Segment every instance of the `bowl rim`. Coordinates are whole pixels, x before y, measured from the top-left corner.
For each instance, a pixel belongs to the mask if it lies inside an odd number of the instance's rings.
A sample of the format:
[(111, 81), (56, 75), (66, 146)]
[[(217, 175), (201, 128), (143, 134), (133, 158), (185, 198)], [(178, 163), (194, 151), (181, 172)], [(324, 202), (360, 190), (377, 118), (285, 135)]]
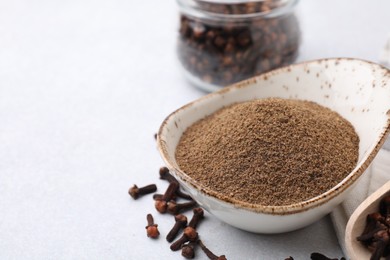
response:
[(167, 167), (173, 171), (174, 175), (184, 182), (192, 187), (204, 196), (207, 196), (217, 200), (218, 202), (225, 203), (233, 207), (254, 212), (275, 215), (287, 215), (302, 212), (319, 206), (328, 202), (339, 195), (344, 191), (354, 184), (356, 180), (360, 177), (369, 166), (385, 141), (390, 132), (390, 108), (386, 114), (388, 118), (385, 126), (380, 134), (380, 139), (368, 154), (367, 156), (362, 158), (360, 162), (355, 167), (347, 176), (334, 187), (319, 195), (310, 199), (300, 202), (287, 205), (276, 206), (268, 205), (255, 204), (241, 201), (212, 190), (204, 186), (189, 176), (172, 162), (167, 150), (166, 142), (162, 138), (162, 132), (172, 118), (181, 111), (202, 101), (211, 97), (221, 95), (235, 89), (244, 88), (256, 83), (258, 79), (266, 79), (272, 75), (286, 72), (296, 67), (303, 67), (309, 64), (327, 62), (336, 62), (336, 64), (341, 61), (354, 62), (361, 62), (365, 64), (370, 65), (385, 71), (384, 77), (390, 78), (390, 69), (376, 63), (362, 59), (338, 57), (339, 58), (327, 58), (305, 61), (278, 68), (245, 80), (232, 84), (217, 91), (203, 96), (192, 101), (170, 113), (164, 120), (161, 125), (157, 134), (157, 146), (161, 156)]

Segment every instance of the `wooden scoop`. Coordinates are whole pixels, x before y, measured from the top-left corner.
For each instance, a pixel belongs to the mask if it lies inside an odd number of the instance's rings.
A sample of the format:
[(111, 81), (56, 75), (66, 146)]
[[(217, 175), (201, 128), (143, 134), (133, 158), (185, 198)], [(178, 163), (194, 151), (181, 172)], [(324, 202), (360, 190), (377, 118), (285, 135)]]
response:
[(379, 212), (379, 203), (383, 197), (390, 194), (390, 181), (389, 181), (371, 195), (359, 205), (350, 218), (347, 225), (345, 235), (345, 242), (347, 251), (350, 259), (354, 260), (365, 259), (369, 259), (372, 253), (363, 245), (356, 239), (363, 231), (366, 224), (366, 218), (369, 213)]

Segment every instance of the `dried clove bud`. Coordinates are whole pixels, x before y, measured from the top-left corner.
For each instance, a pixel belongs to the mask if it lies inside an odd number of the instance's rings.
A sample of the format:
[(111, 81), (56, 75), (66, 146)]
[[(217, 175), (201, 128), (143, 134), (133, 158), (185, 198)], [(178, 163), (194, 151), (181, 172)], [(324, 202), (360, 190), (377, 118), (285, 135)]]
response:
[(173, 227), (168, 234), (167, 233), (166, 239), (168, 242), (172, 242), (176, 237), (180, 229), (185, 227), (187, 224), (187, 217), (184, 215), (180, 214), (175, 216), (175, 223)]
[(151, 184), (140, 188), (136, 185), (130, 188), (128, 192), (130, 196), (134, 199), (138, 199), (141, 195), (143, 195), (155, 192), (157, 190), (157, 186), (155, 184)]
[(218, 256), (213, 253), (205, 246), (201, 240), (198, 240), (198, 244), (199, 244), (202, 250), (210, 260), (225, 260), (227, 259), (225, 255)]
[(188, 226), (193, 228), (195, 229), (198, 225), (200, 221), (204, 218), (204, 210), (201, 208), (194, 208), (193, 211), (193, 216), (188, 225)]
[(180, 187), (176, 192), (176, 194), (177, 196), (182, 198), (185, 199), (189, 200), (193, 200), (193, 198), (188, 194), (187, 194), (180, 190)]
[(167, 209), (168, 213), (172, 214), (174, 215), (179, 213), (180, 212), (193, 208), (197, 203), (194, 201), (192, 201), (184, 203), (177, 203), (173, 200), (172, 200), (168, 202), (168, 206)]
[(152, 196), (153, 200), (161, 200), (163, 195), (164, 194), (160, 194), (157, 193), (153, 194), (153, 198)]
[[(315, 252), (311, 254), (311, 259), (314, 260), (338, 260), (338, 258), (330, 258), (320, 253), (317, 253)], [(345, 258), (343, 257), (341, 258), (339, 259), (341, 260), (345, 260)]]
[(184, 258), (189, 259), (193, 259), (195, 256), (195, 250), (196, 242), (190, 242), (188, 243), (187, 243), (182, 246), (182, 250), (181, 253)]
[[(161, 200), (163, 196), (163, 194), (162, 194), (157, 193), (153, 194), (153, 200)], [(171, 201), (172, 200), (176, 200), (177, 198), (176, 194), (172, 195)]]
[[(169, 169), (166, 167), (161, 167), (159, 171), (160, 179), (162, 179), (167, 181), (170, 183), (175, 182), (179, 184), (179, 183), (174, 176), (170, 174)], [(191, 196), (181, 191), (179, 187), (176, 191), (176, 195), (181, 198), (189, 200), (193, 200)]]
[(170, 183), (174, 182), (178, 183), (178, 182), (175, 177), (173, 177), (170, 173), (169, 169), (166, 167), (161, 167), (159, 171), (160, 179), (162, 179), (168, 181)]
[(194, 228), (190, 227), (186, 227), (184, 230), (182, 237), (181, 237), (173, 243), (171, 244), (170, 248), (172, 251), (176, 251), (180, 249), (184, 243), (188, 242), (189, 241), (196, 241), (198, 238), (198, 234)]
[(284, 259), (286, 260), (293, 260), (295, 259), (291, 256), (290, 256), (286, 258)]
[(145, 227), (147, 232), (147, 236), (151, 238), (157, 238), (159, 235), (160, 234), (157, 227), (158, 227), (158, 225), (154, 223), (154, 220), (152, 215), (151, 214), (147, 214), (147, 223), (148, 223), (146, 227)]
[(167, 202), (163, 200), (156, 200), (155, 203), (155, 207), (157, 211), (161, 213), (165, 213), (167, 208)]
[(155, 202), (155, 207), (157, 211), (161, 213), (165, 213), (167, 209), (167, 202), (172, 199), (172, 197), (175, 193), (179, 186), (179, 184), (175, 182), (171, 182), (173, 183), (170, 183), (166, 191), (162, 197), (161, 199), (156, 199)]

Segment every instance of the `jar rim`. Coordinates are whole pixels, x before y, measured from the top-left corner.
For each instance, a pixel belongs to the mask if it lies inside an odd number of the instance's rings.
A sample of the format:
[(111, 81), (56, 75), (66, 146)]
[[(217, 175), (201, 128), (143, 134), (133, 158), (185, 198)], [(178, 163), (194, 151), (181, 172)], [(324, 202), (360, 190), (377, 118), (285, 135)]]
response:
[(267, 0), (221, 0), (177, 0), (180, 10), (184, 14), (198, 18), (201, 18), (215, 20), (239, 20), (255, 18), (269, 18), (278, 17), (282, 15), (292, 11), (299, 1), (300, 0), (284, 0), (281, 5), (267, 11), (261, 11), (252, 13), (236, 14), (228, 14), (213, 12), (201, 9), (197, 3), (201, 2), (205, 3), (214, 4), (237, 4), (263, 2), (267, 2)]

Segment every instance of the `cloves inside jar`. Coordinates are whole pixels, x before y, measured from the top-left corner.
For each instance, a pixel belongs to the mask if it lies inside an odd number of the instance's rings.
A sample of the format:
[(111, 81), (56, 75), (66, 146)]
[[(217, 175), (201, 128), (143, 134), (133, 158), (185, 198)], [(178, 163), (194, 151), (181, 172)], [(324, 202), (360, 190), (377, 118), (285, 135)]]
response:
[(178, 55), (186, 76), (195, 85), (205, 90), (213, 91), (219, 88), (248, 78), (284, 65), (291, 64), (297, 58), (300, 40), (300, 33), (298, 21), (293, 11), (298, 0), (265, 0), (261, 1), (225, 0), (177, 0), (180, 7), (180, 24), (178, 44)]

